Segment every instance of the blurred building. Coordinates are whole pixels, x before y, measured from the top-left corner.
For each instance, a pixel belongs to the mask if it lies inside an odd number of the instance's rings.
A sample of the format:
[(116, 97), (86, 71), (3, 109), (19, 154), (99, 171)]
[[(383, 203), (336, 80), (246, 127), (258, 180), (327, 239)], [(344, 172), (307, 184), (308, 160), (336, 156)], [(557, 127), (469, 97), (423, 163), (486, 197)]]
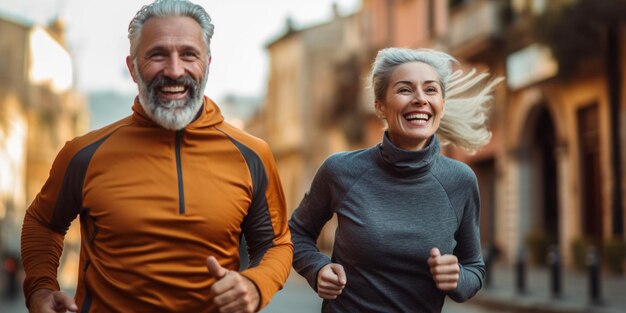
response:
[(483, 245), (499, 250), (503, 261), (514, 262), (521, 250), (544, 258), (549, 245), (556, 245), (568, 265), (575, 263), (574, 246), (591, 245), (601, 248), (615, 239), (623, 244), (626, 201), (622, 195), (626, 189), (624, 180), (626, 127), (622, 121), (626, 116), (626, 96), (620, 91), (625, 89), (626, 59), (625, 1), (559, 0), (363, 0), (359, 11), (347, 16), (336, 15), (327, 23), (301, 29), (288, 28), (286, 33), (269, 44), (270, 68), (267, 97), (261, 112), (250, 124), (257, 134), (267, 139), (274, 151), (285, 189), (289, 208), (293, 210), (308, 188), (316, 169), (327, 156), (333, 152), (370, 146), (381, 140), (383, 125), (373, 116), (371, 92), (366, 87), (369, 68), (378, 50), (390, 46), (415, 48), (430, 47), (450, 52), (462, 62), (465, 69), (487, 70), (508, 79), (495, 92), (494, 107), (490, 121), (493, 134), (492, 142), (476, 154), (468, 155), (453, 147), (446, 148), (444, 153), (468, 163), (478, 175), (481, 192), (481, 238)]
[(243, 129), (245, 125), (245, 121), (256, 115), (261, 104), (262, 98), (254, 96), (243, 96), (235, 94), (227, 94), (219, 101), (218, 101), (220, 108), (225, 120), (238, 128)]
[(112, 123), (132, 114), (132, 107), (137, 93), (128, 93), (112, 90), (98, 90), (88, 92), (87, 94), (89, 117), (89, 129), (93, 130), (101, 128)]
[[(313, 175), (319, 165), (329, 153), (347, 148), (351, 139), (347, 134), (353, 131), (361, 132), (360, 125), (355, 125), (362, 117), (358, 110), (359, 99), (352, 96), (358, 95), (359, 86), (353, 85), (359, 81), (359, 50), (363, 45), (362, 38), (359, 34), (361, 25), (358, 15), (340, 16), (334, 7), (334, 17), (330, 22), (299, 30), (294, 29), (292, 22), (287, 20), (287, 32), (267, 45), (270, 57), (268, 89), (264, 105), (260, 113), (248, 128), (265, 138), (273, 149), (290, 209), (295, 206), (308, 186)], [(361, 134), (353, 134), (357, 139), (359, 142)]]
[(74, 89), (72, 58), (65, 45), (63, 22), (57, 20), (46, 26), (41, 26), (24, 19), (0, 12), (0, 251), (9, 251), (14, 254), (19, 254), (19, 241), (22, 221), (26, 209), (43, 185), (48, 175), (53, 159), (65, 141), (85, 131), (88, 125), (88, 118), (85, 98)]
[[(624, 243), (624, 183), (623, 178), (625, 133), (621, 127), (626, 105), (626, 99), (621, 92), (626, 85), (623, 79), (625, 73), (626, 31), (626, 1), (513, 1), (504, 8), (503, 24), (506, 28), (505, 59), (507, 78), (507, 104), (501, 130), (505, 147), (497, 156), (502, 174), (497, 181), (499, 223), (508, 223), (508, 227), (496, 228), (500, 247), (509, 242), (525, 245), (531, 253), (532, 245), (542, 241), (558, 245), (560, 251), (570, 262), (575, 261), (572, 247), (581, 242), (604, 249), (611, 249), (607, 244), (615, 240)], [(508, 246), (508, 255), (514, 254), (514, 247)]]

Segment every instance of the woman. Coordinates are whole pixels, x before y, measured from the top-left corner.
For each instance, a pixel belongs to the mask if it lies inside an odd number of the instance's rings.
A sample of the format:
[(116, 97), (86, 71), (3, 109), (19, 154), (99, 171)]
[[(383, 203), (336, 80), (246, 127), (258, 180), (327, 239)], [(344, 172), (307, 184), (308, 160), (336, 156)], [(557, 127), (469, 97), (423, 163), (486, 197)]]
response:
[[(458, 302), (468, 300), (480, 289), (485, 273), (479, 238), (479, 195), (476, 177), (467, 165), (440, 155), (440, 145), (450, 143), (471, 151), (484, 145), (491, 139), (485, 123), (490, 95), (500, 78), (491, 80), (488, 74), (453, 72), (452, 67), (457, 61), (446, 53), (425, 49), (416, 50), (390, 48), (380, 50), (372, 67), (371, 79), (377, 116), (386, 121), (387, 127), (381, 143), (372, 148), (331, 155), (320, 167), (307, 194), (295, 211), (289, 223), (295, 248), (294, 267), (324, 300), (322, 312), (440, 312), (446, 295)], [(316, 243), (320, 231), (335, 212), (338, 216), (338, 226), (331, 260), (318, 250)]]

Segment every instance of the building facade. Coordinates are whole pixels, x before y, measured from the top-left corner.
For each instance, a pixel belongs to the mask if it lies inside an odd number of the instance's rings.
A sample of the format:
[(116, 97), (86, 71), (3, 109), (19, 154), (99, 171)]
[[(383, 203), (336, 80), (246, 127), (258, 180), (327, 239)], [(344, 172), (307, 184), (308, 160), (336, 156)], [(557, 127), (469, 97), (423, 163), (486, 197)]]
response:
[[(88, 125), (88, 117), (85, 98), (74, 89), (72, 60), (64, 41), (64, 28), (62, 22), (57, 20), (46, 26), (37, 25), (27, 20), (0, 13), (0, 98), (0, 251), (19, 256), (19, 236), (25, 211), (45, 182), (56, 153), (66, 141), (86, 130)], [(77, 244), (77, 234), (71, 234), (69, 244)]]
[[(512, 264), (521, 258), (544, 265), (549, 246), (560, 252), (566, 265), (579, 264), (590, 246), (601, 252), (611, 248), (607, 244), (617, 242), (617, 249), (623, 249), (626, 199), (620, 195), (625, 194), (626, 127), (622, 121), (626, 118), (625, 73), (626, 38), (624, 1), (606, 1), (612, 5), (586, 0), (533, 1), (467, 0), (363, 0), (361, 9), (348, 17), (335, 16), (331, 21), (314, 27), (289, 31), (268, 46), (271, 63), (267, 96), (264, 107), (255, 123), (265, 125), (257, 133), (268, 140), (275, 152), (291, 210), (295, 207), (306, 191), (314, 173), (325, 157), (334, 152), (370, 146), (380, 141), (384, 125), (374, 117), (372, 109), (373, 100), (366, 80), (370, 65), (379, 49), (390, 46), (414, 48), (427, 47), (444, 50), (458, 58), (466, 69), (486, 70), (507, 80), (495, 91), (490, 123), (493, 136), (491, 143), (473, 156), (452, 147), (444, 149), (445, 154), (468, 163), (478, 176), (481, 192), (481, 239), (487, 251), (499, 251), (499, 260)], [(329, 247), (323, 240), (332, 240), (332, 231), (328, 231), (320, 244)]]

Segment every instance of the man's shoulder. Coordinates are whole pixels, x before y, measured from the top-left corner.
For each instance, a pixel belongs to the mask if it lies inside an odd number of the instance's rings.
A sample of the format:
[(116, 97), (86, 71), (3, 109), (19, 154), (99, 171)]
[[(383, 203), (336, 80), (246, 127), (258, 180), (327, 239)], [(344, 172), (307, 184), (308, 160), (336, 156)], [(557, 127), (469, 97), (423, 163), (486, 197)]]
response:
[(271, 155), (271, 151), (269, 146), (267, 142), (260, 138), (236, 127), (226, 122), (222, 122), (217, 128), (232, 140), (238, 144), (242, 145), (253, 151), (258, 154), (267, 154)]
[(124, 119), (96, 130), (91, 131), (83, 135), (74, 138), (66, 142), (57, 155), (55, 159), (55, 163), (62, 168), (68, 166), (71, 160), (75, 159), (79, 155), (83, 156), (93, 155), (93, 154), (107, 138), (119, 128), (129, 123), (128, 119)]
[(131, 123), (131, 117), (127, 117), (122, 119), (98, 129), (93, 130), (86, 133), (82, 135), (78, 136), (71, 140), (67, 142), (64, 149), (72, 151), (77, 152), (93, 144), (101, 142), (107, 138), (118, 129)]

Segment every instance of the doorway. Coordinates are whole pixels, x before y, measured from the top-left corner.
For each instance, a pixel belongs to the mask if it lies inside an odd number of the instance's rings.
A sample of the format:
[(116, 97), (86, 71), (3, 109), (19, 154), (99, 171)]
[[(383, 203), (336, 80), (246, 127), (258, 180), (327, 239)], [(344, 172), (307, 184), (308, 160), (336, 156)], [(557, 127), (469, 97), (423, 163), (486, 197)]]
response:
[(557, 163), (555, 155), (555, 151), (557, 140), (554, 124), (550, 112), (545, 104), (539, 104), (533, 108), (528, 116), (524, 130), (520, 152), (520, 226), (521, 233), (526, 240), (530, 235), (542, 237), (546, 245), (559, 245), (559, 216)]

